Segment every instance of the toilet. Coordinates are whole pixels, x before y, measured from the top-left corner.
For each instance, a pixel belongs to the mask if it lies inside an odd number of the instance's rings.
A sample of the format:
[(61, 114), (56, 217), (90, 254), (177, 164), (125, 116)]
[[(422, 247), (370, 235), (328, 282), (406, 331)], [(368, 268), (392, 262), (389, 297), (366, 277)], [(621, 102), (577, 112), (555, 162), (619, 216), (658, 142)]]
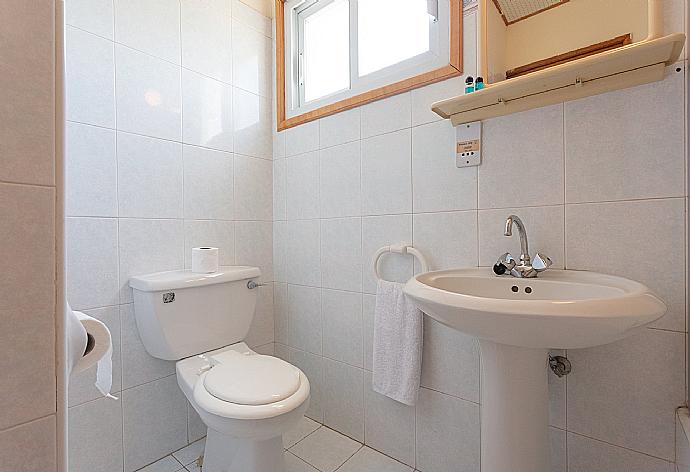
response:
[(250, 328), (254, 314), (259, 287), (256, 282), (261, 274), (259, 268), (244, 266), (223, 266), (218, 272), (203, 274), (182, 270), (155, 273), (131, 278), (129, 283), (133, 291), (136, 323), (145, 348), (153, 357), (175, 361), (178, 384), (207, 427), (203, 472), (284, 472), (282, 435), (297, 425), (308, 407), (310, 388), (308, 379), (298, 368), (278, 358), (259, 354), (253, 351), (243, 342)]

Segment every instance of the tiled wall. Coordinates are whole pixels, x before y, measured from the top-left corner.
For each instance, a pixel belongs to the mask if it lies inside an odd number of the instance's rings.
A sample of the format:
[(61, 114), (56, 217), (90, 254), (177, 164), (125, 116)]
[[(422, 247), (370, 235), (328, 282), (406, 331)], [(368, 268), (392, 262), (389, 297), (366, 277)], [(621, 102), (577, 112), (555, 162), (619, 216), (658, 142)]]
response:
[(25, 2), (21, 0), (2, 1), (0, 20), (0, 161), (0, 296), (0, 397), (0, 447), (1, 469), (21, 472), (57, 470), (56, 371), (55, 367), (56, 257), (57, 237), (56, 217), (55, 132), (55, 60), (55, 2)]
[[(93, 385), (94, 369), (71, 379), (69, 405), (70, 472), (136, 470), (205, 435), (204, 425), (189, 406), (175, 379), (175, 364), (148, 356), (137, 333), (128, 279), (131, 275), (190, 267), (191, 247), (202, 245), (219, 246), (222, 264), (244, 264), (261, 266), (264, 281), (272, 282), (271, 24), (270, 20), (236, 0), (67, 0), (67, 121), (66, 194), (67, 294), (72, 306), (104, 321), (112, 331), (114, 347), (114, 393), (120, 400), (102, 399)], [(272, 284), (260, 291), (260, 301), (248, 344), (273, 352)]]
[[(424, 472), (479, 471), (479, 353), (476, 341), (426, 318), (422, 387), (417, 408), (403, 406), (371, 391), (371, 351), (375, 284), (371, 258), (380, 246), (401, 241), (411, 242), (428, 256), (433, 269), (491, 265), (502, 252), (519, 253), (519, 239), (503, 237), (504, 219), (513, 212), (525, 220), (532, 248), (553, 257), (555, 267), (616, 273), (646, 283), (665, 300), (670, 310), (661, 320), (627, 340), (598, 348), (567, 351), (574, 372), (561, 380), (550, 374), (553, 471), (670, 472), (674, 458), (674, 411), (685, 399), (686, 259), (685, 63), (669, 67), (665, 81), (490, 120), (483, 123), (483, 164), (477, 168), (455, 168), (455, 129), (429, 111), (432, 102), (461, 92), (463, 79), (454, 79), (287, 130), (274, 137), (274, 252), (276, 353), (301, 367), (310, 378), (313, 398), (307, 415)], [(667, 31), (684, 31), (686, 5), (684, 0), (665, 1)], [(386, 278), (404, 280), (413, 275), (413, 261), (390, 255), (384, 262)], [(465, 71), (475, 75), (474, 17), (465, 17)]]

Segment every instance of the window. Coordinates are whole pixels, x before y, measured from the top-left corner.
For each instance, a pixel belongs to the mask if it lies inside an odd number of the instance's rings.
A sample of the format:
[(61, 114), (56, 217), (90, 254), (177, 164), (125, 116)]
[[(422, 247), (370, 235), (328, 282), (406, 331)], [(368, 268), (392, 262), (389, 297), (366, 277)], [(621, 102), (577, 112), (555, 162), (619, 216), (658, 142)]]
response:
[(412, 89), (461, 74), (462, 0), (276, 0), (276, 60), (278, 127), (283, 129)]

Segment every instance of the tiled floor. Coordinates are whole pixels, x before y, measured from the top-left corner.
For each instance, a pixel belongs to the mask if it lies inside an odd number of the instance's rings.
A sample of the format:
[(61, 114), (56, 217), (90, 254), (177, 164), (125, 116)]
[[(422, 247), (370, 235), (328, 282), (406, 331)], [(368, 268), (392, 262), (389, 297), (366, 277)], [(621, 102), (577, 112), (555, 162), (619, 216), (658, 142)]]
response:
[[(413, 469), (353, 440), (310, 419), (304, 418), (296, 428), (284, 435), (286, 472), (413, 472)], [(177, 472), (181, 471), (202, 472), (196, 464), (197, 458), (203, 454), (204, 438), (140, 470), (140, 472)]]

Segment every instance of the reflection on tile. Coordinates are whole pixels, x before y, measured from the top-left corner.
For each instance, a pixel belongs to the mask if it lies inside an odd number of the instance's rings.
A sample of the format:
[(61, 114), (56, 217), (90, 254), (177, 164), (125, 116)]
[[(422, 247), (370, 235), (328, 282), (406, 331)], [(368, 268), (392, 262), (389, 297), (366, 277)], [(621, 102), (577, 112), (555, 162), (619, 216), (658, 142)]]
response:
[(227, 151), (233, 151), (233, 95), (231, 86), (188, 70), (182, 69), (183, 120), (183, 141), (188, 144), (192, 144)]

